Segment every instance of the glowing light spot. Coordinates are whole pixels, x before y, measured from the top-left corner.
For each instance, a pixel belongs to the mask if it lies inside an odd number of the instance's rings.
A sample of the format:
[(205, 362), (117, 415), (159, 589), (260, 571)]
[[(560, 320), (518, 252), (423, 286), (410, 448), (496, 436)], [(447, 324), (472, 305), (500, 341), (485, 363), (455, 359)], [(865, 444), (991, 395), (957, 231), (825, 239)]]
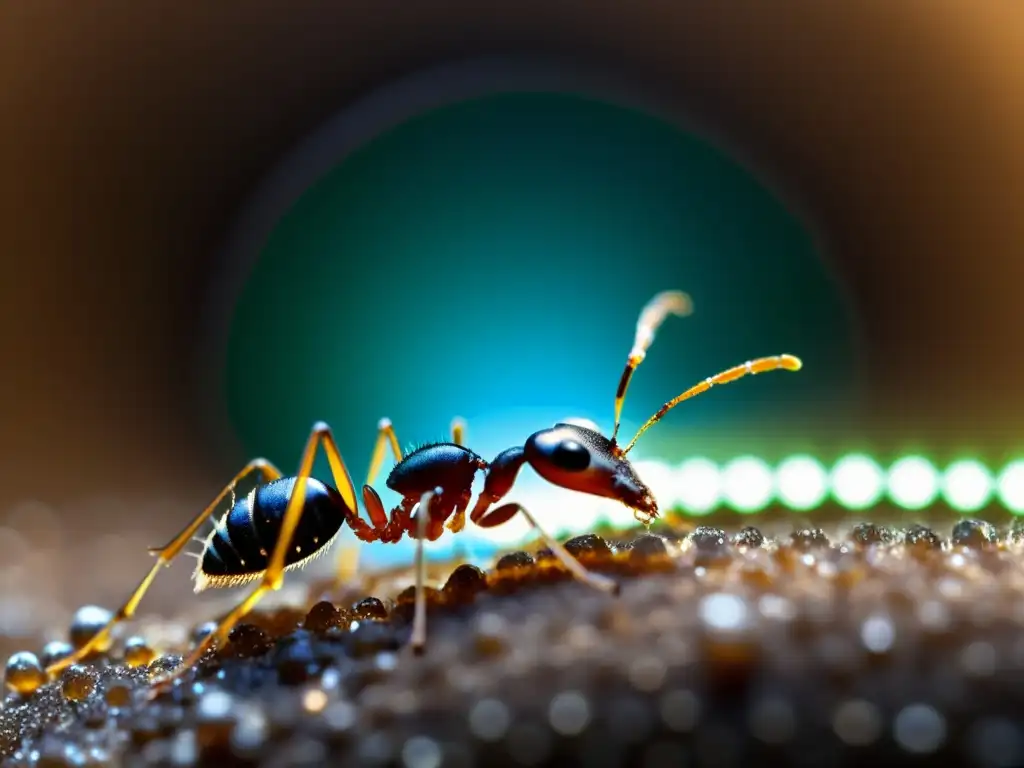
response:
[(774, 479), (771, 468), (762, 460), (751, 456), (745, 456), (733, 460), (725, 466), (722, 477), (723, 490), (726, 501), (735, 509), (742, 512), (751, 512), (761, 510), (771, 501), (774, 491)]
[(1010, 510), (1017, 513), (1024, 513), (1024, 460), (1015, 460), (1007, 465), (1000, 474), (997, 483), (997, 489), (1000, 500)]
[(928, 460), (918, 456), (907, 456), (894, 463), (890, 468), (888, 476), (889, 496), (897, 504), (908, 509), (919, 509), (925, 507), (935, 499), (939, 491), (939, 478), (937, 470)]
[[(677, 511), (693, 516), (704, 516), (723, 504), (741, 513), (760, 511), (775, 500), (793, 510), (813, 510), (824, 504), (830, 494), (837, 504), (852, 510), (863, 510), (877, 504), (887, 492), (894, 503), (909, 509), (921, 509), (940, 499), (961, 513), (977, 510), (995, 502), (1016, 513), (1024, 515), (1024, 459), (1015, 460), (998, 472), (977, 459), (961, 459), (941, 471), (921, 455), (903, 456), (886, 471), (874, 458), (858, 452), (841, 457), (830, 470), (817, 458), (804, 454), (789, 456), (774, 467), (754, 455), (739, 456), (721, 466), (707, 457), (692, 457), (675, 466), (656, 459), (640, 459), (633, 466), (641, 480), (650, 487), (662, 512)], [(637, 525), (633, 511), (617, 500), (572, 492), (526, 475), (505, 501), (518, 500), (557, 538), (569, 538), (601, 524), (623, 529)], [(523, 516), (517, 515), (500, 527), (482, 530), (469, 525), (454, 545), (449, 534), (428, 545), (428, 553), (446, 556), (452, 551), (486, 558), (498, 548), (534, 541), (536, 536)], [(393, 549), (396, 558), (407, 559), (411, 550)]]
[(694, 458), (683, 462), (676, 472), (676, 482), (675, 495), (682, 507), (693, 515), (706, 514), (715, 508), (721, 502), (722, 480), (718, 466), (712, 461), (702, 458)]
[(699, 614), (702, 621), (711, 628), (722, 631), (733, 631), (740, 630), (748, 624), (750, 612), (746, 603), (740, 596), (726, 593), (715, 593), (702, 598), (699, 608)]
[(884, 492), (884, 474), (878, 464), (868, 456), (857, 454), (851, 454), (841, 459), (834, 465), (831, 475), (832, 492), (838, 502), (851, 509), (863, 509), (875, 504)]
[(944, 497), (951, 507), (964, 512), (977, 510), (987, 504), (994, 490), (994, 481), (992, 475), (984, 465), (974, 460), (962, 460), (952, 463), (945, 471), (942, 484)]
[(302, 705), (307, 712), (314, 713), (318, 713), (324, 710), (328, 702), (328, 696), (324, 690), (317, 688), (312, 688), (304, 692), (302, 699)]
[(825, 469), (820, 462), (809, 456), (793, 456), (783, 461), (777, 469), (776, 482), (778, 497), (786, 506), (799, 510), (807, 510), (821, 505), (828, 492), (828, 477)]

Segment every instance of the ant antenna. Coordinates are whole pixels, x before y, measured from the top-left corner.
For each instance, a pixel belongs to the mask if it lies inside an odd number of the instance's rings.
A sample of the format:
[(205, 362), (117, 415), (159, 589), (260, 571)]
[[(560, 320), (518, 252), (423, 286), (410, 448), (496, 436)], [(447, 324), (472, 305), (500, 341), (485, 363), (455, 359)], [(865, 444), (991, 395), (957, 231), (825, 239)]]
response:
[(660, 420), (673, 408), (680, 403), (704, 392), (716, 385), (726, 384), (744, 377), (781, 369), (789, 371), (799, 371), (803, 362), (795, 356), (783, 354), (781, 355), (759, 358), (728, 369), (714, 376), (708, 378), (664, 404), (639, 430), (622, 452), (623, 456), (629, 452), (643, 433)]
[(617, 388), (615, 400), (614, 425), (611, 441), (614, 445), (620, 426), (620, 417), (627, 390), (634, 372), (645, 359), (646, 353), (654, 339), (657, 330), (670, 313), (682, 317), (690, 314), (693, 308), (692, 301), (688, 294), (677, 290), (658, 293), (643, 307), (637, 322), (635, 339)]

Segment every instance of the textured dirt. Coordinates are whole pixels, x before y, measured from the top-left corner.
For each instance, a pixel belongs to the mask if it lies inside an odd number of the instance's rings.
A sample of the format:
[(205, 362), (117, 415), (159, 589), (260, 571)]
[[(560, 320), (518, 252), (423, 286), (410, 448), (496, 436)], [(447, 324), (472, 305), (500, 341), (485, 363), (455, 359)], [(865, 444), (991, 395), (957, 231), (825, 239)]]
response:
[[(120, 646), (25, 697), (10, 692), (0, 712), (0, 756), (8, 766), (146, 765), (275, 766), (342, 764), (436, 768), (440, 766), (929, 765), (1015, 766), (1024, 764), (1024, 538), (1015, 528), (962, 519), (941, 530), (860, 525), (840, 533), (810, 529), (765, 536), (755, 529), (701, 527), (688, 533), (665, 526), (650, 534), (612, 540), (589, 534), (572, 540), (571, 549), (587, 567), (621, 579), (621, 596), (605, 596), (576, 583), (545, 552), (507, 554), (487, 573), (466, 564), (448, 573), (431, 596), (428, 651), (420, 658), (408, 651), (412, 594), (257, 613), (234, 631), (230, 644), (188, 673), (174, 690), (150, 704), (144, 698), (148, 679), (174, 663), (173, 656), (128, 668)], [(403, 573), (379, 589), (382, 596), (410, 581)]]

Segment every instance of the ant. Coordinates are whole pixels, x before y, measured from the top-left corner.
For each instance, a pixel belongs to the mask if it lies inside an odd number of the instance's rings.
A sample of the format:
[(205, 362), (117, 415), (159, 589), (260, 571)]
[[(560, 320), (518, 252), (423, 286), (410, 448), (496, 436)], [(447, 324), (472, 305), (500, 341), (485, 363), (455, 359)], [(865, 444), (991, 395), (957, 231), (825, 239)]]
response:
[[(658, 293), (644, 307), (637, 322), (635, 340), (616, 390), (613, 429), (610, 439), (590, 428), (564, 422), (531, 434), (522, 445), (503, 450), (489, 463), (463, 445), (464, 425), (459, 419), (452, 423), (452, 441), (425, 445), (403, 456), (391, 421), (381, 419), (362, 498), (370, 523), (359, 516), (355, 489), (330, 427), (321, 421), (314, 425), (304, 448), (296, 476), (286, 477), (263, 457), (249, 462), (203, 511), (164, 547), (150, 550), (158, 560), (109, 623), (76, 652), (55, 662), (46, 671), (51, 675), (105, 646), (115, 625), (130, 618), (161, 567), (169, 565), (229, 494), (233, 503), (206, 538), (193, 576), (196, 592), (259, 580), (259, 585), (204, 637), (177, 669), (155, 685), (159, 689), (196, 664), (214, 644), (223, 645), (235, 625), (269, 592), (281, 588), (285, 571), (298, 568), (325, 552), (346, 522), (360, 541), (393, 543), (408, 535), (416, 538), (416, 592), (411, 647), (420, 654), (426, 645), (425, 565), (422, 542), (437, 540), (446, 528), (456, 534), (464, 528), (476, 473), (485, 472), (484, 487), (467, 517), (483, 529), (497, 526), (521, 513), (551, 551), (575, 578), (609, 594), (619, 593), (616, 580), (588, 571), (556, 540), (546, 533), (529, 511), (516, 502), (494, 506), (509, 493), (524, 463), (551, 484), (586, 494), (614, 499), (633, 509), (637, 520), (647, 525), (660, 514), (651, 490), (637, 475), (627, 456), (641, 435), (678, 404), (711, 388), (750, 375), (776, 370), (799, 371), (802, 361), (788, 354), (755, 359), (708, 378), (664, 404), (623, 448), (617, 441), (621, 411), (632, 376), (645, 357), (658, 328), (669, 315), (686, 316), (693, 310), (689, 295), (677, 290)], [(396, 462), (385, 484), (402, 496), (402, 500), (388, 515), (373, 485), (389, 446)], [(325, 449), (335, 488), (310, 476), (319, 447)], [(235, 485), (255, 472), (261, 482), (243, 498), (234, 499)]]

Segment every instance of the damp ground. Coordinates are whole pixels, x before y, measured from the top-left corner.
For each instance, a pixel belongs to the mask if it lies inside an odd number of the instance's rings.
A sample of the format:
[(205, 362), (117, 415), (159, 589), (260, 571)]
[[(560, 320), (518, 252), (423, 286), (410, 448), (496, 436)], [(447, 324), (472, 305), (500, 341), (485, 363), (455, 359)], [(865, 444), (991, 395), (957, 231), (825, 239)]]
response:
[[(438, 768), (442, 766), (921, 765), (1017, 766), (1024, 758), (1024, 537), (1018, 529), (965, 519), (940, 529), (863, 524), (838, 532), (811, 528), (767, 535), (754, 528), (699, 527), (685, 532), (666, 526), (644, 535), (578, 536), (567, 545), (586, 567), (619, 579), (623, 591), (615, 598), (574, 582), (548, 552), (510, 552), (486, 572), (467, 564), (447, 570), (430, 592), (427, 650), (419, 657), (408, 648), (413, 604), (408, 573), (377, 594), (258, 611), (235, 629), (228, 644), (186, 673), (172, 690), (149, 702), (149, 683), (178, 661), (173, 651), (154, 655), (139, 640), (119, 644), (28, 694), (9, 691), (0, 714), (0, 758), (4, 767), (107, 765), (311, 766), (323, 764)], [(66, 646), (47, 649), (52, 658), (89, 635), (80, 625)], [(200, 623), (191, 634), (198, 639), (210, 626)]]

